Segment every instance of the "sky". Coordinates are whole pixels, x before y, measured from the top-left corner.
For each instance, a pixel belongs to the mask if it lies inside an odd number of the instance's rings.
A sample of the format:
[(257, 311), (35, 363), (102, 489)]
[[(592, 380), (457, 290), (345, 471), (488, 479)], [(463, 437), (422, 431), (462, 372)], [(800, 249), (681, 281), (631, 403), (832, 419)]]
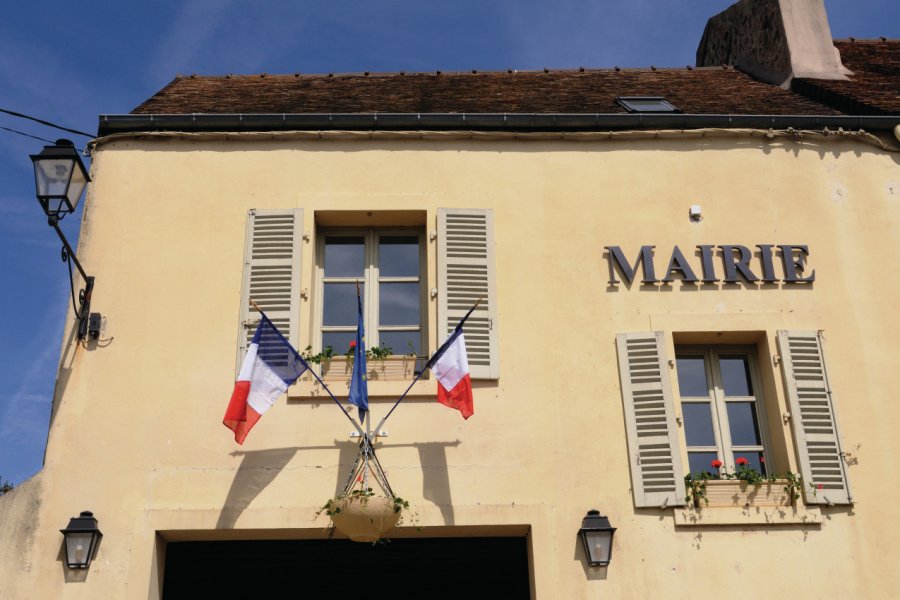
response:
[[(456, 0), (452, 2), (274, 0), (90, 1), (7, 2), (0, 24), (0, 108), (27, 114), (87, 133), (96, 132), (98, 114), (125, 114), (180, 74), (219, 74), (490, 70), (595, 67), (678, 67), (694, 64), (695, 51), (707, 19), (732, 4), (730, 0), (555, 0)], [(12, 130), (49, 140), (67, 136), (81, 149), (89, 139), (0, 113), (0, 202), (0, 264), (4, 282), (0, 303), (5, 324), (0, 354), (0, 379), (7, 381), (0, 395), (0, 477), (17, 485), (41, 469), (66, 311), (71, 310), (66, 269), (60, 258), (60, 243), (36, 201), (30, 154), (39, 153), (45, 142), (8, 131)], [(900, 38), (900, 3), (895, 0), (825, 0), (834, 38)], [(61, 222), (68, 239), (76, 244), (81, 210)], [(114, 283), (98, 279), (94, 295), (94, 310), (103, 312), (103, 288)]]

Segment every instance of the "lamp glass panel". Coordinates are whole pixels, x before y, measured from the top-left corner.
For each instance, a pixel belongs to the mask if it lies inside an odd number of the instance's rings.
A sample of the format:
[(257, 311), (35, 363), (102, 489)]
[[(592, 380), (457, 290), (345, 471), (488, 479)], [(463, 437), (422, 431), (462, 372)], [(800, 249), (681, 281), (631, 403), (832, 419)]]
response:
[(72, 175), (67, 194), (70, 206), (71, 206), (73, 211), (77, 205), (87, 183), (85, 176), (81, 169), (75, 169)]
[(67, 555), (67, 563), (71, 566), (83, 566), (87, 564), (91, 547), (93, 532), (79, 533), (75, 533), (71, 532), (66, 534), (65, 538)]
[(590, 554), (590, 562), (595, 563), (605, 563), (609, 562), (610, 556), (610, 549), (612, 536), (612, 532), (608, 531), (586, 531), (587, 547)]
[(34, 161), (36, 188), (38, 196), (50, 196), (65, 197), (68, 184), (75, 166), (73, 159), (61, 158), (46, 158)]

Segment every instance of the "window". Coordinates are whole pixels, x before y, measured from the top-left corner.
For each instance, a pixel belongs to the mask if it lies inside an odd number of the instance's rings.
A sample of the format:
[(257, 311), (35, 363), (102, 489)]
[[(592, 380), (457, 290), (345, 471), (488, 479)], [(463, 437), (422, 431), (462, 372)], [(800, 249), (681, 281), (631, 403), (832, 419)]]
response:
[(662, 97), (616, 97), (617, 102), (630, 113), (679, 113), (682, 112)]
[[(489, 209), (461, 208), (437, 208), (434, 221), (428, 221), (426, 211), (314, 211), (318, 234), (314, 252), (304, 252), (309, 209), (250, 209), (245, 234), (235, 370), (239, 368), (260, 317), (250, 300), (261, 307), (295, 348), (332, 346), (337, 355), (346, 351), (357, 327), (356, 283), (364, 294), (367, 346), (385, 344), (398, 356), (414, 350), (420, 358), (419, 368), (479, 298), (482, 302), (464, 325), (471, 378), (496, 380), (499, 376), (498, 325), (494, 260), (493, 212)], [(429, 271), (434, 288), (428, 291)], [(434, 311), (429, 323), (429, 306)]]
[(710, 463), (716, 459), (722, 461), (724, 469), (734, 472), (737, 458), (742, 457), (748, 461), (748, 466), (766, 475), (766, 437), (764, 429), (764, 403), (761, 397), (754, 356), (750, 348), (730, 347), (685, 347), (676, 347), (676, 366), (688, 462), (688, 471), (692, 473), (715, 472)]
[(358, 284), (362, 300), (367, 349), (377, 346), (390, 348), (395, 355), (414, 353), (418, 356), (426, 355), (423, 326), (424, 302), (424, 235), (422, 229), (323, 229), (318, 237), (317, 260), (318, 280), (317, 326), (320, 348), (331, 346), (336, 355), (345, 353), (355, 336), (357, 324), (357, 309), (356, 290)]
[[(853, 504), (825, 358), (824, 333), (819, 331), (783, 330), (762, 333), (758, 347), (675, 345), (675, 360), (670, 363), (666, 347), (675, 336), (662, 331), (619, 333), (616, 338), (634, 503), (636, 507), (656, 508), (685, 505), (684, 472), (709, 470), (711, 461), (717, 457), (732, 471), (738, 457), (746, 457), (751, 466), (765, 473), (763, 460), (769, 449), (760, 376), (765, 374), (768, 390), (773, 389), (781, 379), (775, 371), (761, 372), (769, 360), (757, 366), (756, 355), (769, 357), (780, 367), (789, 414), (791, 439), (780, 439), (781, 447), (796, 449), (797, 465), (804, 481), (805, 504)], [(672, 389), (676, 376), (681, 397), (680, 411), (686, 447), (681, 449), (676, 403)], [(689, 464), (682, 464), (686, 452)], [(811, 487), (818, 493), (807, 494)]]

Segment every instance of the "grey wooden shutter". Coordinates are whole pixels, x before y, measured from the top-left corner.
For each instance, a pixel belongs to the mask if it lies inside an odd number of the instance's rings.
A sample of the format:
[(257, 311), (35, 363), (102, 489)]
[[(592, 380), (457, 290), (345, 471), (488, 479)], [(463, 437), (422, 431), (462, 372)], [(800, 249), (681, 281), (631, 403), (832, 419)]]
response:
[(662, 332), (620, 333), (616, 338), (632, 480), (635, 507), (654, 507), (684, 505), (685, 485), (675, 421), (673, 397), (664, 346)]
[(238, 369), (259, 320), (259, 313), (249, 305), (250, 299), (256, 302), (296, 349), (299, 344), (300, 274), (303, 222), (303, 209), (263, 210), (251, 209), (248, 214), (245, 239), (244, 264), (241, 297), (238, 356), (237, 361)]
[[(852, 498), (841, 446), (834, 406), (834, 398), (829, 384), (820, 332), (811, 331), (791, 331), (779, 330), (777, 334), (780, 354), (791, 414), (791, 421), (803, 479), (805, 496), (807, 504), (852, 504)], [(817, 488), (814, 494), (809, 487)]]
[(464, 330), (471, 378), (497, 379), (499, 375), (494, 247), (492, 210), (486, 209), (453, 209), (439, 208), (438, 213), (438, 343), (442, 343), (479, 297), (486, 297), (465, 324)]

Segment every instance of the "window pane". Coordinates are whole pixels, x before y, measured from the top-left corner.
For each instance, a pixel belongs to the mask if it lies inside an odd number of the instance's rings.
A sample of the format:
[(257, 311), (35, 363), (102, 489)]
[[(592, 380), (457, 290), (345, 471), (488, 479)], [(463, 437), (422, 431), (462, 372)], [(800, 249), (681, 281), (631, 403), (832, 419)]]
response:
[(682, 397), (709, 397), (709, 391), (707, 383), (704, 357), (696, 356), (698, 357), (677, 357), (676, 363), (680, 393)]
[(363, 277), (365, 262), (365, 249), (364, 238), (360, 236), (347, 237), (341, 236), (328, 236), (325, 241), (324, 272), (325, 277)]
[(418, 283), (381, 283), (379, 289), (379, 325), (420, 325), (420, 300)]
[(689, 403), (682, 403), (682, 412), (684, 423), (686, 440), (687, 446), (716, 446), (711, 411), (709, 402), (691, 402)]
[(413, 352), (420, 357), (420, 340), (421, 336), (419, 331), (391, 331), (389, 332), (379, 332), (380, 345), (385, 346), (391, 349), (394, 355), (404, 355)]
[(748, 463), (746, 466), (754, 469), (762, 474), (767, 474), (764, 465), (765, 464), (762, 452), (735, 452), (734, 455), (735, 465), (738, 466), (738, 459), (743, 458), (747, 459)]
[(419, 265), (419, 236), (380, 236), (379, 241), (379, 275), (386, 277), (398, 277), (403, 276), (418, 277), (420, 272)]
[(690, 473), (697, 474), (704, 472), (707, 472), (713, 474), (717, 474), (719, 471), (711, 466), (712, 461), (718, 458), (717, 453), (713, 452), (688, 452)]
[(728, 357), (723, 357), (719, 359), (720, 367), (724, 390), (726, 396), (750, 396), (753, 394), (750, 380), (749, 363), (747, 357), (736, 356)]
[(322, 347), (330, 345), (333, 350), (334, 356), (340, 356), (345, 355), (350, 348), (350, 342), (355, 340), (356, 332), (323, 332), (323, 342)]
[(732, 442), (736, 446), (756, 446), (761, 445), (761, 440), (755, 404), (754, 402), (727, 402), (727, 410)]
[[(355, 283), (325, 283), (323, 298), (323, 326), (356, 326), (358, 321), (358, 309)], [(364, 284), (360, 284), (360, 294), (364, 297), (365, 291)]]

